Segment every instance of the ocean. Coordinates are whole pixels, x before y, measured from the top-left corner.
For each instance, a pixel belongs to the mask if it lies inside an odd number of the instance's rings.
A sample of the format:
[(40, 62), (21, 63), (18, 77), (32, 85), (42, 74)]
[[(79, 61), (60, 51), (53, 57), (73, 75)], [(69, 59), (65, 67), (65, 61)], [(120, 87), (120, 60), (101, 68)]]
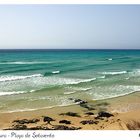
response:
[(78, 98), (88, 100), (102, 100), (126, 95), (140, 90), (140, 50), (0, 50), (0, 112), (9, 112), (30, 110), (34, 110), (44, 108), (49, 108), (59, 106), (66, 106), (74, 104), (69, 98)]

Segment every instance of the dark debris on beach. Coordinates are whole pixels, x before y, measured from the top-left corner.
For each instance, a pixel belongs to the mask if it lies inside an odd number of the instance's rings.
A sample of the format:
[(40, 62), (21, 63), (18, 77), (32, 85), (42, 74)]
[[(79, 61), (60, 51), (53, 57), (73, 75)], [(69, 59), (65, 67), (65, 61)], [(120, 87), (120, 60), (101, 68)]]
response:
[(78, 113), (72, 112), (65, 112), (67, 113), (62, 113), (58, 115), (65, 115), (75, 117), (81, 117)]
[(14, 120), (13, 123), (26, 124), (32, 123), (36, 123), (40, 121), (39, 119), (32, 119), (30, 120), (24, 119), (20, 120)]
[(60, 120), (59, 123), (70, 124), (71, 124), (71, 121), (65, 120)]
[(100, 121), (88, 120), (84, 120), (80, 122), (80, 123), (84, 125), (89, 124), (98, 124), (99, 122)]

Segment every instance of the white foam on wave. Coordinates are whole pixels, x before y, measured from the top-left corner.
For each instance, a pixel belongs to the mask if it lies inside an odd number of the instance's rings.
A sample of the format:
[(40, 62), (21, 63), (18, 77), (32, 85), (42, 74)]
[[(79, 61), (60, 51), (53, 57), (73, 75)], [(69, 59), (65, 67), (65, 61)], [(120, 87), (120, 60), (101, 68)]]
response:
[(128, 80), (131, 78), (129, 77), (127, 77), (124, 79)]
[(0, 96), (5, 95), (10, 95), (15, 94), (26, 93), (26, 91), (11, 91), (7, 92), (0, 92)]
[(85, 79), (79, 80), (79, 82), (74, 83), (76, 84), (86, 82), (90, 82), (96, 80), (98, 78), (93, 78), (89, 79)]
[(67, 95), (75, 93), (77, 91), (68, 91), (63, 93), (65, 94), (63, 95)]
[[(0, 82), (12, 81), (21, 80), (32, 78), (38, 77), (37, 78), (39, 79), (35, 79), (31, 82), (42, 82), (40, 83), (46, 82), (46, 84), (50, 85), (54, 85), (59, 84), (57, 85), (68, 84), (78, 84), (84, 82), (88, 82), (96, 80), (96, 78), (86, 79), (77, 79), (71, 78), (55, 77), (51, 76), (53, 77), (48, 76), (50, 77), (45, 77), (41, 74), (34, 74), (32, 75), (24, 75), (26, 76), (18, 75), (13, 76), (11, 75), (4, 75), (0, 76)], [(57, 74), (55, 73), (59, 73), (59, 71), (55, 71), (54, 73)]]
[(111, 61), (114, 59), (110, 58), (107, 60)]
[(31, 90), (29, 91), (6, 91), (0, 92), (0, 96), (9, 95), (17, 94), (30, 93), (37, 91), (35, 90)]
[(37, 91), (35, 90), (30, 90), (29, 92), (31, 93)]
[[(96, 80), (96, 78), (87, 79), (83, 79), (65, 78), (53, 76), (44, 77), (43, 75), (39, 74), (33, 74), (35, 75), (21, 76), (1, 76), (0, 79), (0, 90), (2, 93), (0, 95), (4, 95), (17, 94), (22, 93), (21, 90), (25, 92), (24, 93), (34, 92), (45, 88), (49, 86), (64, 85), (73, 85), (85, 82), (90, 82), (94, 80)], [(10, 92), (9, 90), (10, 88)], [(28, 92), (27, 90), (28, 88)]]
[(40, 77), (44, 75), (40, 74), (33, 74), (33, 75), (19, 76), (9, 76), (11, 75), (7, 76), (9, 75), (5, 76), (7, 75), (3, 76), (0, 76), (0, 82), (12, 81), (16, 80), (20, 80), (28, 78), (36, 77)]
[(78, 90), (83, 91), (87, 91), (93, 88), (90, 87), (88, 88), (78, 88)]
[(60, 71), (54, 71), (51, 73), (56, 74), (60, 73)]
[(125, 74), (128, 72), (126, 71), (117, 71), (119, 72), (115, 71), (117, 72), (102, 72), (102, 74), (109, 75), (114, 75)]
[(92, 78), (90, 79), (76, 79), (74, 80), (70, 83), (67, 84), (78, 84), (88, 82), (95, 81), (96, 79), (97, 78)]
[(39, 61), (16, 61), (14, 62), (0, 62), (0, 64), (12, 64), (10, 65), (15, 64), (19, 65), (28, 64), (43, 64), (52, 63), (50, 62), (45, 62), (41, 61), (43, 62)]
[(107, 77), (104, 75), (100, 77), (97, 78), (101, 79), (105, 79)]
[(69, 78), (55, 77), (44, 77), (44, 80), (42, 81), (45, 81), (47, 85), (66, 85), (64, 84), (68, 85), (81, 84), (79, 83), (90, 82), (96, 80), (96, 78), (86, 79), (79, 79)]

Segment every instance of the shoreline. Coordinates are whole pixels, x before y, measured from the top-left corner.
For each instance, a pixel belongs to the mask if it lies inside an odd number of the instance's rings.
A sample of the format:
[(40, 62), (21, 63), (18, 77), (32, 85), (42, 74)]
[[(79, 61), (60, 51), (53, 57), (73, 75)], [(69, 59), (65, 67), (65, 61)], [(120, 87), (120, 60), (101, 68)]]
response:
[[(62, 127), (60, 130), (66, 130), (70, 128), (84, 130), (130, 130), (128, 129), (139, 130), (140, 128), (140, 97), (140, 92), (135, 92), (135, 93), (124, 96), (118, 97), (111, 99), (100, 101), (93, 101), (86, 103), (80, 104), (80, 103), (71, 106), (57, 107), (46, 109), (42, 109), (31, 111), (16, 112), (8, 113), (0, 113), (0, 129), (15, 129), (14, 126), (21, 125), (20, 123), (16, 123), (13, 121), (18, 120), (22, 120), (27, 119), (28, 121), (31, 120), (36, 119), (40, 120), (38, 122), (21, 124), (27, 126), (27, 128), (33, 129), (37, 129), (38, 128), (40, 130), (47, 127), (48, 128), (52, 130), (52, 129), (59, 130), (59, 128), (54, 128), (50, 125)], [(53, 121), (51, 125), (44, 122), (43, 119), (44, 116), (48, 116), (56, 121)], [(110, 114), (114, 116), (106, 117), (98, 117), (100, 112), (105, 112)], [(64, 114), (69, 112), (78, 114), (78, 116), (60, 115), (60, 114), (64, 113)], [(135, 106), (130, 108), (128, 105), (134, 104), (132, 105), (138, 104), (138, 107)], [(121, 112), (121, 108), (123, 110), (123, 108), (127, 108), (125, 110)], [(66, 121), (70, 121), (70, 124), (66, 124)]]

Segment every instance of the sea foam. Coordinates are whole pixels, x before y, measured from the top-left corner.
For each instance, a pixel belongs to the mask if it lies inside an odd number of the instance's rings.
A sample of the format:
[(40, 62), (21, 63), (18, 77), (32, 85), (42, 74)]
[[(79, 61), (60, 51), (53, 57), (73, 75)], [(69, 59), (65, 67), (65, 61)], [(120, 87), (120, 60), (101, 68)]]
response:
[(33, 74), (33, 75), (19, 76), (9, 76), (11, 75), (7, 76), (9, 75), (4, 76), (0, 76), (0, 82), (11, 81), (20, 80), (28, 78), (36, 77), (40, 77), (44, 75), (41, 74)]
[(109, 75), (114, 75), (125, 74), (128, 72), (126, 71), (117, 71), (119, 72), (115, 71), (117, 72), (102, 72), (102, 74)]

